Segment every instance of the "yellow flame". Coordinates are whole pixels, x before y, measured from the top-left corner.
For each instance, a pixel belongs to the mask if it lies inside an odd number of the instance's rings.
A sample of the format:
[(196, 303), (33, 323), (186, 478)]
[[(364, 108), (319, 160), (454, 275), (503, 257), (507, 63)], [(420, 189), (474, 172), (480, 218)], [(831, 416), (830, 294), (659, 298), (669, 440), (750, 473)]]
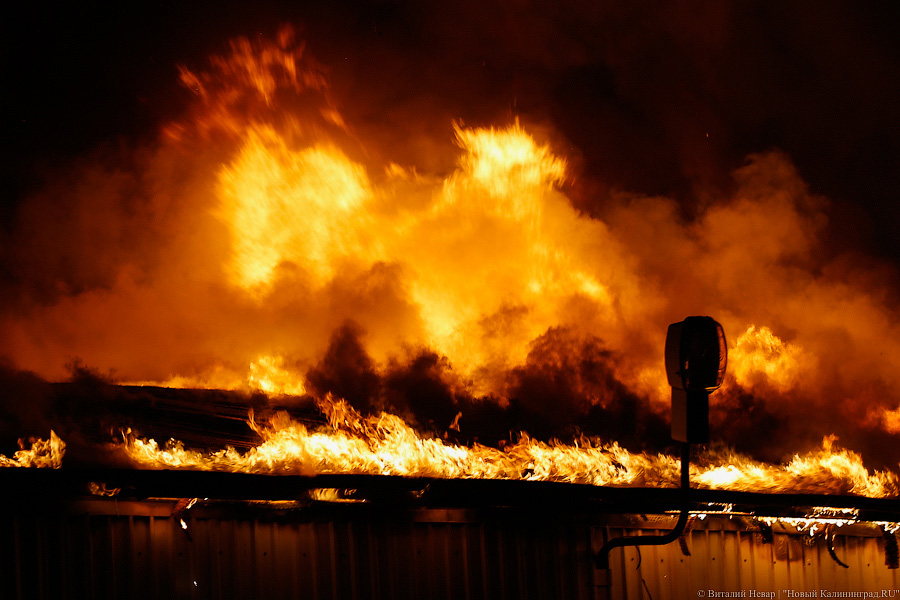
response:
[(51, 430), (49, 440), (39, 439), (32, 439), (30, 448), (26, 449), (24, 445), (24, 440), (19, 440), (20, 450), (16, 451), (11, 459), (0, 454), (0, 467), (25, 467), (48, 468), (60, 468), (65, 451), (65, 442), (59, 438), (55, 432)]
[(250, 129), (239, 154), (220, 174), (221, 215), (231, 231), (234, 256), (231, 267), (231, 279), (239, 286), (251, 289), (272, 283), (277, 267), (286, 264), (311, 270), (315, 281), (327, 280), (333, 273), (336, 261), (356, 254), (362, 249), (359, 240), (353, 238), (354, 228), (347, 223), (360, 218), (360, 208), (371, 193), (365, 172), (334, 147), (318, 146), (294, 150), (270, 127)]
[[(455, 128), (461, 152), (457, 169), (440, 182), (430, 181), (426, 189), (408, 188), (420, 181), (415, 174), (394, 165), (380, 184), (370, 180), (365, 169), (329, 143), (289, 143), (287, 134), (272, 125), (253, 123), (241, 130), (241, 147), (218, 172), (216, 213), (229, 231), (230, 255), (222, 268), (233, 287), (265, 306), (280, 289), (302, 289), (327, 296), (336, 285), (343, 291), (349, 273), (371, 273), (388, 264), (399, 296), (413, 314), (399, 318), (404, 330), (385, 329), (367, 348), (383, 360), (400, 346), (428, 346), (447, 358), (455, 371), (467, 380), (476, 394), (503, 394), (498, 372), (523, 364), (531, 342), (554, 326), (614, 323), (633, 305), (613, 282), (628, 260), (602, 222), (582, 216), (557, 189), (566, 178), (566, 163), (516, 123), (504, 128)], [(188, 387), (244, 387), (246, 378), (200, 374), (193, 385), (188, 374), (176, 373), (171, 383)], [(247, 354), (276, 355), (275, 348), (258, 347)], [(330, 296), (323, 301), (342, 310), (343, 297), (336, 302)], [(351, 291), (370, 301), (372, 290)]]
[[(492, 128), (467, 129), (457, 125), (455, 129), (458, 142), (467, 152), (458, 160), (464, 179), (447, 182), (474, 185), (488, 191), (494, 202), (484, 208), (520, 220), (539, 217), (540, 204), (535, 201), (534, 194), (561, 184), (565, 180), (566, 164), (564, 160), (553, 155), (547, 146), (540, 146), (516, 122), (512, 127), (498, 129)], [(451, 195), (447, 200), (460, 201), (459, 196)]]
[(800, 373), (803, 353), (801, 348), (796, 345), (785, 342), (780, 338), (767, 326), (750, 325), (747, 330), (736, 339), (734, 346), (729, 352), (729, 372), (741, 386), (750, 388), (762, 381), (783, 391), (793, 386)]
[[(312, 431), (282, 412), (263, 425), (250, 418), (250, 425), (264, 438), (262, 443), (243, 454), (230, 447), (210, 454), (188, 449), (174, 440), (161, 449), (156, 441), (126, 437), (123, 449), (134, 462), (145, 468), (171, 468), (262, 473), (348, 473), (457, 478), (518, 479), (568, 482), (607, 486), (673, 487), (679, 485), (680, 463), (672, 456), (632, 453), (619, 446), (585, 438), (571, 444), (539, 442), (523, 434), (518, 441), (501, 449), (481, 445), (459, 446), (440, 439), (421, 437), (399, 417), (386, 413), (364, 418), (343, 400), (329, 399), (318, 404), (328, 420), (328, 427)], [(792, 459), (786, 466), (759, 463), (728, 451), (709, 452), (700, 459), (703, 466), (690, 466), (693, 486), (731, 490), (803, 493), (841, 493), (877, 497), (897, 495), (897, 476), (889, 472), (868, 472), (857, 453), (832, 449), (833, 438), (825, 438), (822, 449)]]
[(122, 382), (122, 385), (179, 388), (210, 389), (260, 391), (270, 395), (304, 395), (306, 391), (302, 375), (285, 367), (285, 356), (278, 354), (264, 354), (249, 363), (246, 371), (239, 373), (237, 369), (230, 369), (222, 365), (216, 365), (195, 376), (175, 376), (159, 381), (146, 380)]
[(302, 395), (306, 393), (302, 380), (295, 374), (284, 368), (284, 358), (280, 356), (261, 356), (250, 365), (250, 371), (249, 382), (252, 387), (271, 395)]

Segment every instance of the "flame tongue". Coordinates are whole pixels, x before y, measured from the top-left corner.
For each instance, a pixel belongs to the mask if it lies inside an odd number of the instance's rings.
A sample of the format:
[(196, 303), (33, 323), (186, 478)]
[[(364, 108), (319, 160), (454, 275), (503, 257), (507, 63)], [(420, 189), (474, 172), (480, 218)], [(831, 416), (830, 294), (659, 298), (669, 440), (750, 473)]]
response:
[(33, 439), (31, 447), (27, 449), (24, 446), (24, 441), (20, 440), (20, 450), (14, 453), (12, 459), (0, 454), (0, 467), (25, 467), (48, 468), (60, 468), (67, 444), (59, 438), (55, 432), (51, 430), (49, 440), (39, 439)]
[[(364, 418), (344, 401), (329, 398), (317, 404), (328, 420), (328, 426), (312, 431), (283, 412), (262, 425), (251, 417), (250, 424), (264, 441), (243, 455), (231, 448), (211, 453), (188, 450), (177, 441), (160, 448), (156, 441), (127, 437), (123, 449), (133, 461), (145, 468), (176, 468), (261, 473), (350, 473), (450, 478), (485, 478), (554, 481), (609, 486), (679, 486), (679, 460), (664, 455), (634, 454), (616, 445), (583, 438), (575, 444), (544, 443), (522, 435), (519, 440), (500, 449), (476, 444), (463, 447), (438, 438), (423, 438), (397, 416), (384, 413)], [(890, 472), (868, 472), (858, 454), (832, 448), (833, 439), (825, 438), (822, 449), (794, 459), (782, 467), (755, 462), (732, 452), (707, 452), (701, 459), (705, 466), (692, 465), (691, 477), (695, 485), (715, 489), (801, 493), (847, 493), (872, 497), (889, 497), (898, 494), (898, 478)]]

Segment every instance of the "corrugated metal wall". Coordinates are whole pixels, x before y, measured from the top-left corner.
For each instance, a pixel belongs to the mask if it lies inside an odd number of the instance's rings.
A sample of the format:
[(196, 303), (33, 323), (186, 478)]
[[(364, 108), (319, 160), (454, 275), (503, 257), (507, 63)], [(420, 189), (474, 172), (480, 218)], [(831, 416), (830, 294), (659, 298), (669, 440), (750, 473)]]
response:
[[(571, 519), (535, 514), (507, 518), (449, 511), (419, 511), (411, 518), (347, 518), (347, 513), (305, 520), (303, 510), (287, 515), (240, 517), (205, 516), (195, 509), (186, 515), (187, 531), (182, 530), (170, 503), (105, 502), (103, 510), (72, 511), (67, 514), (24, 513), (0, 519), (0, 595), (4, 598), (178, 598), (443, 599), (585, 599), (593, 597), (593, 554), (607, 536), (660, 534), (646, 527), (593, 526)], [(707, 592), (810, 590), (883, 591), (900, 590), (896, 572), (885, 567), (881, 537), (837, 535), (834, 551), (850, 568), (838, 566), (822, 542), (809, 546), (804, 535), (775, 533), (773, 543), (764, 545), (758, 533), (726, 519), (713, 519), (694, 527), (688, 542), (692, 556), (683, 556), (677, 543), (661, 547), (621, 548), (612, 553), (613, 598), (683, 599)]]
[[(678, 544), (615, 549), (610, 557), (614, 598), (651, 598), (655, 600), (714, 597), (711, 592), (743, 592), (745, 597), (768, 597), (764, 593), (774, 593), (773, 598), (801, 597), (796, 592), (817, 592), (817, 597), (827, 597), (821, 592), (872, 592), (874, 597), (900, 597), (900, 581), (897, 570), (885, 566), (884, 540), (874, 532), (863, 534), (845, 535), (851, 528), (838, 529), (834, 542), (835, 555), (849, 568), (842, 567), (830, 556), (824, 538), (795, 533), (775, 532), (771, 543), (765, 543), (758, 530), (748, 529), (738, 522), (718, 517), (701, 524), (691, 532), (688, 542), (690, 556), (684, 556)], [(664, 531), (610, 527), (594, 532), (597, 547), (602, 546), (602, 535), (654, 535)]]
[(120, 506), (120, 515), (22, 515), (2, 520), (0, 531), (3, 559), (0, 570), (4, 598), (299, 598), (322, 599), (365, 598), (448, 598), (588, 598), (591, 583), (590, 530), (575, 525), (501, 522), (449, 522), (440, 520), (448, 513), (420, 515), (432, 520), (340, 520), (299, 522), (294, 517), (283, 519), (241, 519), (184, 517), (188, 528), (182, 531), (177, 518), (155, 514), (126, 514), (131, 506)]

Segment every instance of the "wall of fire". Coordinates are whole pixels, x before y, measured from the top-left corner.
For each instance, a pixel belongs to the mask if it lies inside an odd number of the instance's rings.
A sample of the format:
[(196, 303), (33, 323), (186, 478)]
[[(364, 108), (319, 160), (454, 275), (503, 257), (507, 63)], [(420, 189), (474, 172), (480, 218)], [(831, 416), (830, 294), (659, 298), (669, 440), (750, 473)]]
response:
[[(507, 599), (520, 598), (593, 598), (593, 553), (608, 536), (660, 534), (668, 521), (620, 515), (587, 518), (549, 511), (419, 510), (388, 514), (378, 510), (323, 506), (296, 510), (272, 505), (202, 506), (173, 516), (173, 502), (90, 500), (49, 515), (35, 510), (14, 511), (0, 520), (0, 598), (274, 598), (335, 599), (352, 598)], [(686, 541), (688, 557), (680, 545), (618, 549), (612, 554), (613, 598), (697, 598), (697, 590), (900, 590), (897, 572), (885, 566), (884, 539), (861, 528), (835, 536), (833, 552), (847, 568), (835, 561), (823, 541), (784, 528), (768, 538), (742, 520), (714, 517), (696, 523)]]

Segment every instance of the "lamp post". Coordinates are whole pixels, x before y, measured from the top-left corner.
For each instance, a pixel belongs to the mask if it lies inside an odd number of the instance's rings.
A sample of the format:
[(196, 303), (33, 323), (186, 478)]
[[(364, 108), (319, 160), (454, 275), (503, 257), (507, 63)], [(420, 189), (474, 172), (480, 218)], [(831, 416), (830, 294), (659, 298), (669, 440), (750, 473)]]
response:
[(611, 598), (611, 570), (609, 566), (609, 553), (616, 547), (648, 545), (664, 545), (676, 540), (683, 532), (689, 516), (688, 501), (690, 486), (689, 457), (691, 443), (707, 443), (709, 439), (709, 395), (722, 384), (727, 363), (727, 349), (723, 327), (709, 316), (693, 316), (668, 326), (665, 348), (665, 365), (668, 382), (672, 389), (671, 431), (673, 440), (681, 442), (681, 476), (682, 504), (676, 526), (668, 533), (657, 536), (627, 536), (609, 539), (595, 555), (595, 597), (601, 600)]

